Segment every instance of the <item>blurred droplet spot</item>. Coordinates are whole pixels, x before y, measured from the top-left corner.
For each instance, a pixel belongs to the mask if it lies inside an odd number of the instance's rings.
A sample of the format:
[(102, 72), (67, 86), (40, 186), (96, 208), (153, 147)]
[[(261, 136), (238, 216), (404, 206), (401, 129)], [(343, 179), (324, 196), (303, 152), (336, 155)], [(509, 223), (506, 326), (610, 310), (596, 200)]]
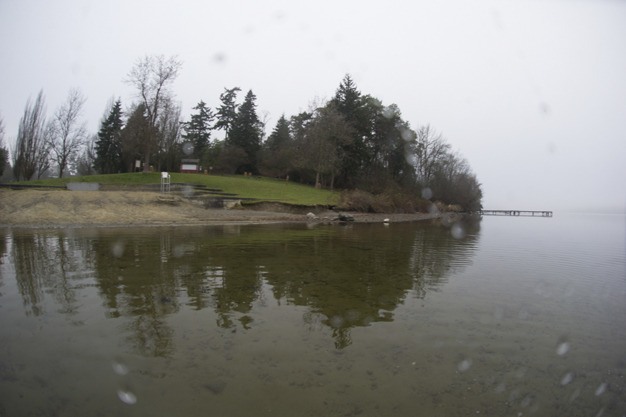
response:
[(119, 399), (126, 404), (131, 405), (132, 405), (136, 404), (137, 400), (137, 398), (135, 394), (128, 390), (118, 390), (117, 393)]
[(394, 115), (395, 113), (392, 107), (388, 106), (387, 106), (383, 109), (382, 114), (384, 118), (391, 119)]
[(465, 372), (471, 368), (472, 364), (472, 360), (470, 359), (463, 359), (457, 366), (457, 370), (460, 372)]
[(451, 228), (451, 232), (452, 236), (456, 239), (463, 239), (465, 236), (465, 230), (462, 224), (458, 223), (453, 224)]
[(125, 247), (124, 243), (120, 241), (113, 244), (111, 251), (113, 256), (118, 258), (123, 256)]
[(182, 192), (183, 196), (187, 198), (192, 197), (194, 193), (194, 190), (192, 186), (191, 186), (188, 185), (183, 187)]
[(567, 342), (562, 342), (558, 344), (556, 351), (557, 355), (562, 356), (568, 353), (570, 349), (570, 344)]
[(185, 142), (182, 147), (183, 153), (187, 156), (191, 155), (193, 153), (194, 149), (194, 147), (192, 143), (190, 142)]
[(128, 367), (123, 363), (120, 361), (115, 361), (112, 363), (112, 367), (115, 373), (119, 375), (127, 375), (129, 371)]
[(217, 52), (219, 53), (214, 54), (212, 58), (212, 61), (217, 64), (224, 64), (227, 60), (227, 56), (226, 54), (222, 52)]
[(568, 385), (568, 384), (572, 382), (574, 378), (574, 374), (571, 372), (567, 372), (562, 378), (560, 382), (562, 386)]
[(331, 326), (332, 327), (336, 329), (341, 328), (344, 324), (344, 319), (341, 317), (337, 315), (336, 315), (329, 319), (329, 321)]

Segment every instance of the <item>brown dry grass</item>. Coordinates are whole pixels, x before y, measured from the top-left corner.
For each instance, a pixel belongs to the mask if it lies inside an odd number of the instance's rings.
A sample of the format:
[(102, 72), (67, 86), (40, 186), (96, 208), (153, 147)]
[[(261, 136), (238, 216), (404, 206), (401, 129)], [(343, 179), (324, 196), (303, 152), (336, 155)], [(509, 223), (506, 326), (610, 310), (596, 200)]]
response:
[[(184, 198), (172, 195), (164, 196), (154, 192), (128, 191), (75, 191), (30, 189), (32, 190), (0, 190), (0, 226), (51, 227), (84, 226), (126, 226), (191, 225), (237, 223), (248, 224), (283, 222), (307, 222), (307, 216), (301, 212), (295, 213), (283, 209), (274, 211), (267, 210), (223, 209), (207, 209), (200, 205)], [(387, 217), (392, 222), (421, 220), (434, 217), (426, 214), (388, 214), (352, 213), (356, 222), (381, 222)], [(333, 212), (317, 212), (320, 219), (333, 219), (338, 214)]]
[(241, 210), (207, 209), (186, 199), (175, 196), (165, 197), (153, 192), (101, 191), (26, 190), (0, 190), (0, 225), (46, 226), (117, 225), (149, 225), (204, 224), (230, 222), (264, 222), (301, 221), (304, 216), (285, 213), (256, 212)]

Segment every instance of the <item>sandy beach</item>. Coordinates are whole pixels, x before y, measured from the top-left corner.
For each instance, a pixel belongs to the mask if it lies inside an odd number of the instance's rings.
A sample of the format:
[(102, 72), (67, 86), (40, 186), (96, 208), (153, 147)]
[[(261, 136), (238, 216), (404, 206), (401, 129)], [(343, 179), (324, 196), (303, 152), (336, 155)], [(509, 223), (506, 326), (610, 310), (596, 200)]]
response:
[[(137, 226), (205, 225), (233, 223), (244, 224), (254, 224), (288, 222), (332, 222), (339, 213), (323, 209), (310, 209), (317, 217), (313, 221), (301, 210), (289, 210), (289, 207), (265, 205), (260, 209), (240, 208), (225, 209), (217, 208), (205, 208), (203, 204), (175, 195), (162, 195), (156, 192), (134, 191), (73, 191), (40, 189), (18, 190), (0, 190), (0, 226), (23, 227)], [(357, 213), (351, 212), (355, 222), (382, 222), (385, 218), (392, 222), (400, 222), (426, 220), (437, 216), (421, 213), (408, 214), (404, 213), (385, 214)]]

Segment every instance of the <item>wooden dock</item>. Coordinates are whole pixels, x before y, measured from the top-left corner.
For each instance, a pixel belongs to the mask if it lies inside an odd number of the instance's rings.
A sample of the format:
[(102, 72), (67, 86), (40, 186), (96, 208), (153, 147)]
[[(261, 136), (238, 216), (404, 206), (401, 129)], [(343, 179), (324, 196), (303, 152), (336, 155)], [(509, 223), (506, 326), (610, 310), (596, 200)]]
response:
[(519, 216), (542, 217), (553, 217), (553, 211), (547, 211), (525, 210), (482, 210), (479, 212), (481, 215), (508, 216)]

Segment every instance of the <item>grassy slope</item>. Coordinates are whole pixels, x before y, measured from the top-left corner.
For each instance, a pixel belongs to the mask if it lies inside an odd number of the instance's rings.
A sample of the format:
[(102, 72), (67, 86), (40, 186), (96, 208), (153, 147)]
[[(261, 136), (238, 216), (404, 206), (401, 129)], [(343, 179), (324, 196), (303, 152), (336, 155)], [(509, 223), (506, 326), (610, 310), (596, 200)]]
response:
[[(227, 193), (233, 193), (241, 197), (269, 201), (275, 201), (292, 204), (309, 205), (333, 205), (337, 203), (339, 197), (338, 193), (326, 190), (316, 189), (314, 187), (262, 177), (226, 176), (171, 173), (171, 183), (180, 183), (201, 184), (211, 188), (219, 189)], [(101, 184), (126, 185), (160, 184), (160, 173), (128, 173), (126, 174), (119, 174), (84, 176), (58, 179), (51, 179), (30, 181), (24, 183), (36, 185), (63, 185), (68, 182), (97, 182)]]

